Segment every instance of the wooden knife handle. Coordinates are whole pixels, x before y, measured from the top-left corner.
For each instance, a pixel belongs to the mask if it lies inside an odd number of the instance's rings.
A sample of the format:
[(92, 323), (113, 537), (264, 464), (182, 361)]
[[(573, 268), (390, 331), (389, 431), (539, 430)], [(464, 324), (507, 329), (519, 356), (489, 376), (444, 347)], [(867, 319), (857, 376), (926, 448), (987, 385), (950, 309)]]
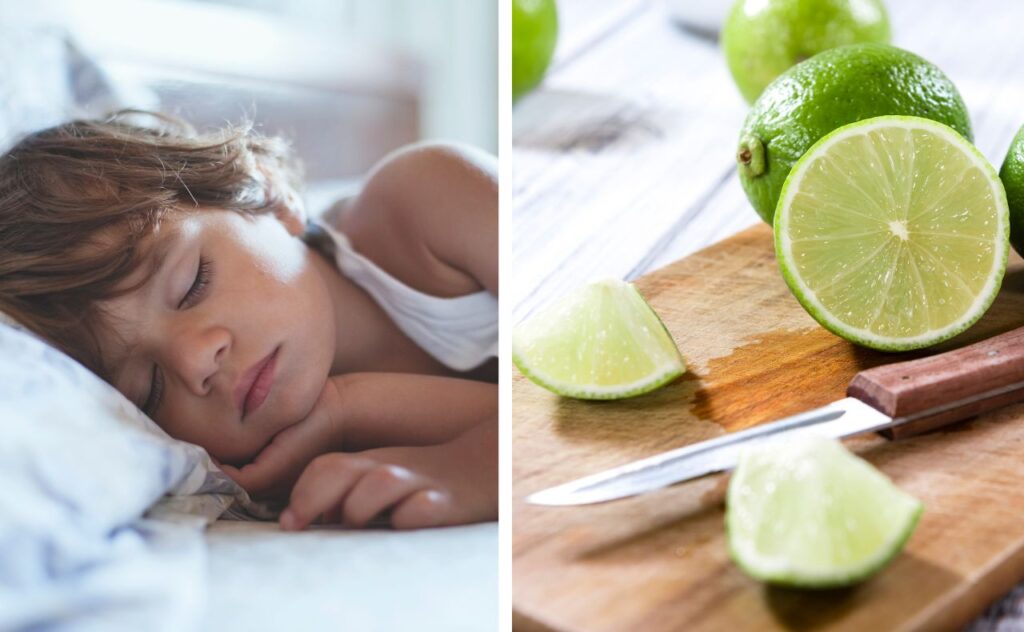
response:
[(887, 438), (900, 438), (925, 432), (1003, 406), (1024, 400), (1024, 326), (963, 348), (924, 358), (881, 366), (858, 373), (848, 387), (847, 394), (860, 400), (894, 418), (911, 418), (908, 422), (882, 432)]

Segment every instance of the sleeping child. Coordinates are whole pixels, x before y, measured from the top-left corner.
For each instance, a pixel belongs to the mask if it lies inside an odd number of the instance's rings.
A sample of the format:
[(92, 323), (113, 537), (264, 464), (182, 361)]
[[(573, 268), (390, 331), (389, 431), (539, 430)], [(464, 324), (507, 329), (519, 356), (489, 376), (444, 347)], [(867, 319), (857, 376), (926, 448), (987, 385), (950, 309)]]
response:
[(497, 302), (498, 290), (497, 173), (492, 156), (442, 143), (413, 145), (387, 156), (368, 174), (358, 195), (338, 202), (319, 221), (308, 221), (298, 194), (298, 168), (283, 140), (259, 136), (248, 126), (200, 134), (179, 120), (152, 113), (122, 112), (104, 120), (78, 120), (29, 135), (0, 157), (0, 309), (111, 383), (173, 437), (199, 445), (254, 498), (280, 503), (282, 529), (302, 529), (316, 521), (361, 528), (375, 519), (408, 529), (497, 519)]

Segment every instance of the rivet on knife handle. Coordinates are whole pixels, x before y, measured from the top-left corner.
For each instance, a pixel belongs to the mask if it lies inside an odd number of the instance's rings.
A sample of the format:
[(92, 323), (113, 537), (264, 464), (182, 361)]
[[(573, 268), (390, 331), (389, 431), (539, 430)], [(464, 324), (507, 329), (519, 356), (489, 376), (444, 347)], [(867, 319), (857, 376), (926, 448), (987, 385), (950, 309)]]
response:
[(1024, 400), (1024, 326), (963, 348), (920, 359), (881, 366), (858, 373), (848, 387), (847, 394), (894, 418), (904, 418), (908, 421), (883, 431), (883, 435), (895, 439), (922, 433), (1005, 405)]

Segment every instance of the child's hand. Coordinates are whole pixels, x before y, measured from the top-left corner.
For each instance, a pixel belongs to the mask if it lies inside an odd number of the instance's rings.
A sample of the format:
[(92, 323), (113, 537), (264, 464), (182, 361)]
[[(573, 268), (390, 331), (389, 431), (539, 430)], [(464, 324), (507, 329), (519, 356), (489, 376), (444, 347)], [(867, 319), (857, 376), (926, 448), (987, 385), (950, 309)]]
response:
[(340, 394), (334, 381), (329, 379), (312, 411), (302, 420), (281, 432), (261, 451), (251, 463), (238, 467), (218, 463), (219, 467), (254, 498), (286, 497), (306, 465), (319, 455), (341, 449), (342, 428)]
[(432, 446), (380, 448), (356, 453), (331, 453), (316, 458), (301, 475), (291, 494), (291, 502), (281, 517), (281, 527), (287, 530), (303, 529), (319, 517), (322, 522), (362, 528), (376, 517), (386, 512), (394, 529), (407, 529), (460, 524), (497, 519), (497, 467), (494, 461), (481, 446), (496, 442), (497, 420), (493, 424), (486, 423), (451, 442)]
[(422, 528), (440, 525), (452, 517), (452, 496), (441, 483), (395, 462), (409, 462), (412, 452), (430, 448), (387, 448), (356, 453), (332, 453), (319, 456), (305, 469), (292, 491), (290, 504), (280, 517), (281, 528), (288, 530), (302, 530), (320, 516), (322, 522), (354, 527), (364, 527), (377, 516), (389, 510), (391, 524), (398, 529)]

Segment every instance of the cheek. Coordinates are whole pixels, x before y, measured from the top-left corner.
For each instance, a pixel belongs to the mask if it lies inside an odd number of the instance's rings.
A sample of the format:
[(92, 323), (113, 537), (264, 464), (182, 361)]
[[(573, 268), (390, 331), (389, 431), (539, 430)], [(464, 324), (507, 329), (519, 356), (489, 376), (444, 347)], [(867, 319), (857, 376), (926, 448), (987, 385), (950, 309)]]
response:
[(304, 271), (289, 285), (280, 289), (282, 299), (277, 307), (279, 322), (290, 331), (305, 355), (300, 361), (322, 370), (321, 380), (326, 378), (333, 363), (337, 336), (336, 309), (327, 282), (311, 258), (320, 256), (309, 252)]
[(223, 458), (217, 435), (208, 431), (210, 427), (195, 421), (200, 418), (198, 415), (184, 414), (180, 411), (170, 410), (159, 415), (157, 423), (167, 434), (176, 439), (200, 446), (218, 458)]
[(316, 303), (316, 294), (301, 296), (287, 308), (290, 312), (288, 328), (290, 335), (285, 339), (285, 343), (288, 378), (281, 389), (278, 409), (285, 423), (296, 423), (309, 415), (323, 391), (334, 361), (334, 325), (329, 316), (329, 308)]
[(284, 393), (279, 406), (277, 407), (278, 417), (275, 431), (278, 431), (302, 421), (308, 417), (318, 400), (323, 388), (323, 381), (307, 374)]
[(177, 400), (168, 393), (156, 421), (159, 426), (172, 437), (201, 447), (216, 458), (228, 463), (246, 459), (254, 455), (260, 447), (256, 437), (239, 432), (232, 419), (228, 418), (225, 412), (208, 403), (190, 399), (186, 401)]
[(282, 227), (264, 222), (259, 229), (248, 235), (243, 241), (243, 246), (249, 250), (251, 258), (257, 273), (265, 283), (287, 286), (296, 285), (307, 268), (306, 245), (301, 240), (284, 232)]
[[(277, 326), (286, 327), (290, 324), (300, 330), (316, 326), (310, 319), (324, 317), (330, 309), (329, 299), (318, 273), (300, 250), (294, 258), (291, 254), (272, 257), (254, 258), (249, 265), (240, 267), (238, 272), (244, 279), (238, 287), (247, 287), (247, 299), (253, 307), (272, 319)], [(313, 330), (320, 332), (319, 328)]]

